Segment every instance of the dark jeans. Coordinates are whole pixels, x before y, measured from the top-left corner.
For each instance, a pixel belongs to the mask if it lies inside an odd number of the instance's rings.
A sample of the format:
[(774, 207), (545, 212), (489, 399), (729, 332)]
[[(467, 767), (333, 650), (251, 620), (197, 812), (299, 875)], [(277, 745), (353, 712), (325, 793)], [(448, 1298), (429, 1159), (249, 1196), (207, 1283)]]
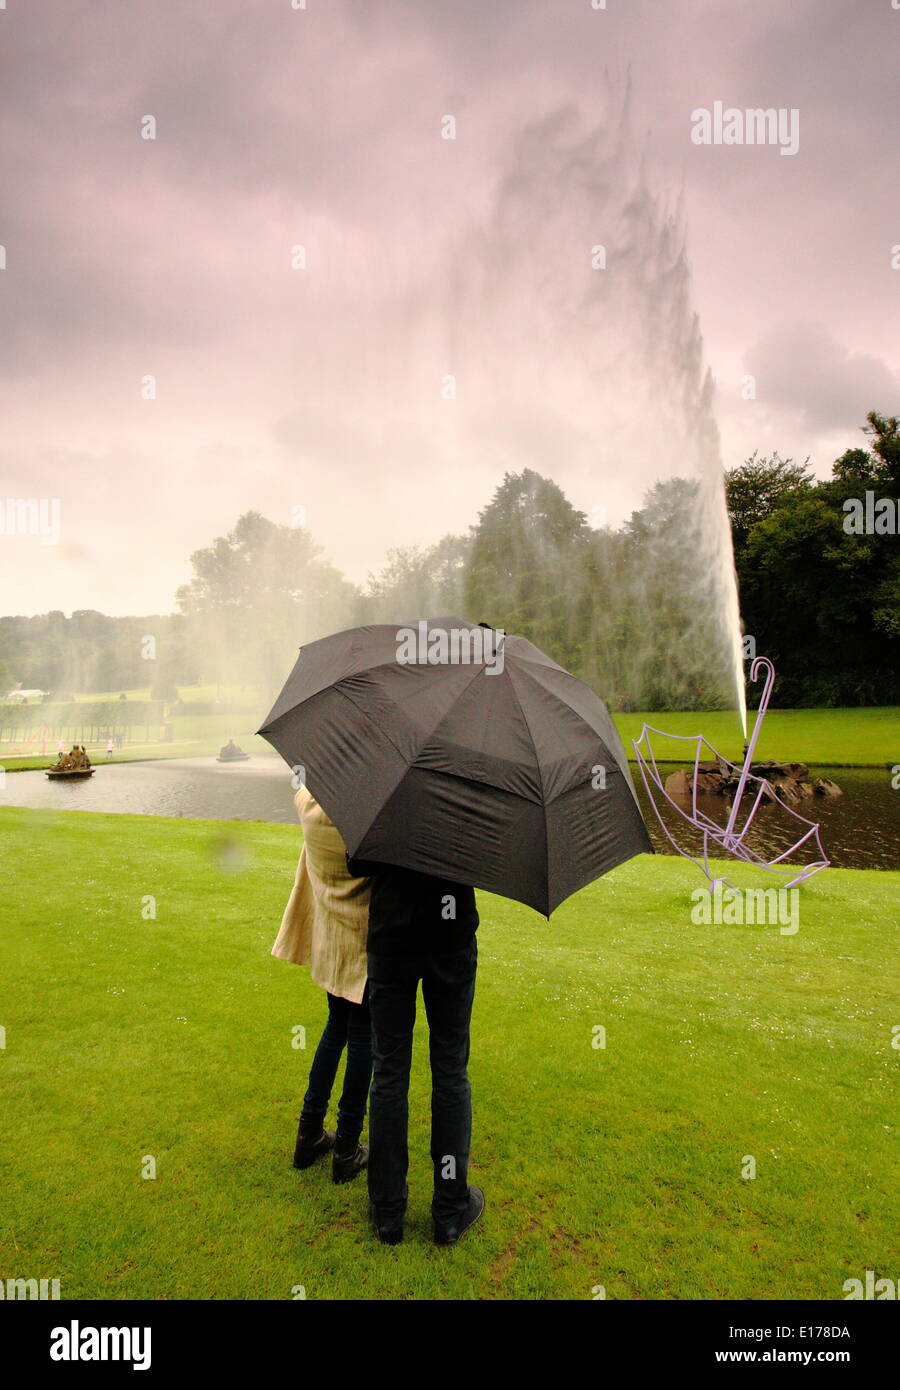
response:
[(420, 978), (428, 1023), (432, 1086), (431, 1109), (431, 1156), (434, 1167), (433, 1218), (445, 1224), (465, 1211), (469, 1194), (467, 1177), (471, 1132), (471, 1095), (467, 1072), (470, 1043), (470, 1026), (477, 962), (476, 940), (460, 951), (411, 957), (379, 956), (369, 951), (368, 960), (374, 1071), (371, 1097), (368, 1184), (375, 1220), (384, 1222), (403, 1216), (407, 1202), (408, 1142), (408, 1096), (418, 982)]
[(338, 1108), (338, 1135), (349, 1143), (358, 1141), (364, 1122), (372, 1068), (371, 1027), (367, 986), (362, 1002), (358, 1004), (327, 993), (329, 1015), (312, 1063), (301, 1115), (301, 1120), (324, 1120), (343, 1051), (346, 1044), (347, 1056), (343, 1087)]

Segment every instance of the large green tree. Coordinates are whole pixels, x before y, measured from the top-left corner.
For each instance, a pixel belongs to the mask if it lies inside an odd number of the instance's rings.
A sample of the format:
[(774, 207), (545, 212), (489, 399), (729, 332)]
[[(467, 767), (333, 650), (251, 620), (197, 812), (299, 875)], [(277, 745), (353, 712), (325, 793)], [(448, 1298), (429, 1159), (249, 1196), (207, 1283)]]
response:
[(471, 550), (471, 538), (448, 535), (429, 548), (417, 546), (393, 549), (388, 552), (387, 562), (378, 574), (369, 576), (367, 593), (362, 605), (364, 620), (382, 622), (403, 622), (425, 616), (464, 616), (466, 568)]
[(735, 552), (742, 550), (754, 525), (771, 515), (781, 503), (794, 494), (815, 485), (815, 477), (804, 465), (797, 464), (791, 459), (782, 459), (777, 453), (759, 458), (756, 450), (743, 464), (726, 472), (725, 479), (727, 505), (730, 519)]
[(894, 505), (894, 518), (900, 508), (900, 445), (897, 419), (870, 412), (864, 431), (871, 448), (851, 448), (835, 461), (831, 478), (814, 483), (803, 477), (781, 491), (782, 476), (773, 464), (770, 494), (778, 493), (776, 502), (750, 526), (743, 545), (735, 547), (744, 626), (756, 639), (757, 650), (773, 657), (779, 673), (779, 699), (785, 705), (843, 705), (891, 704), (900, 700), (900, 541), (895, 530), (883, 535), (849, 529), (847, 506), (862, 506), (867, 492)]
[(528, 468), (520, 473), (507, 473), (474, 529), (465, 586), (466, 617), (525, 636), (571, 670), (580, 668), (591, 599), (584, 581), (589, 568), (591, 534), (585, 514), (571, 505), (559, 486)]
[(177, 597), (203, 665), (203, 677), (208, 680), (252, 685), (269, 692), (275, 689), (300, 645), (351, 623), (358, 591), (322, 556), (322, 550), (306, 529), (274, 524), (255, 511), (242, 515), (231, 532), (191, 555), (193, 578), (178, 590)]

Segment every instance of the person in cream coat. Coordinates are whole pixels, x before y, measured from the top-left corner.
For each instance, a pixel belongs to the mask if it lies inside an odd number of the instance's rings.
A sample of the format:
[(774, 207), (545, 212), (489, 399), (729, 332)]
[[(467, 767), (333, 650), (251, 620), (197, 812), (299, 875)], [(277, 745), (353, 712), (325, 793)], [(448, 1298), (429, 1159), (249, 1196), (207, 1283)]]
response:
[[(368, 1149), (360, 1143), (372, 1072), (372, 1051), (367, 978), (367, 934), (371, 878), (350, 876), (347, 865), (346, 848), (338, 830), (305, 786), (294, 797), (304, 837), (295, 880), (272, 952), (278, 958), (309, 966), (313, 981), (326, 991), (329, 1016), (313, 1059), (303, 1102), (293, 1162), (296, 1168), (305, 1169), (331, 1151), (333, 1181), (348, 1182), (367, 1165)], [(335, 1132), (325, 1130), (324, 1123), (344, 1048), (347, 1056)]]

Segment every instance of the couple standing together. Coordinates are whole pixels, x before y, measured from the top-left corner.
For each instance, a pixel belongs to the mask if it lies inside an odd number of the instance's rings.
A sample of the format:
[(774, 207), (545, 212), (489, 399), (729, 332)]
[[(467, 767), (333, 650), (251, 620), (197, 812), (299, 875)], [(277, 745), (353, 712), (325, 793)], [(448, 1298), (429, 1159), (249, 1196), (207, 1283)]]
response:
[[(376, 1236), (387, 1245), (401, 1242), (407, 1201), (408, 1141), (408, 1094), (419, 979), (428, 1023), (431, 1073), (431, 1155), (434, 1172), (432, 1211), (436, 1244), (454, 1245), (484, 1210), (484, 1194), (467, 1182), (471, 1126), (471, 1097), (467, 1069), (477, 958), (476, 930), (478, 919), (473, 888), (402, 868), (349, 858), (338, 830), (305, 786), (295, 798), (304, 838), (295, 881), (272, 955), (311, 967), (312, 980), (327, 992), (328, 1020), (314, 1056), (300, 1118), (293, 1166), (305, 1169), (330, 1152), (334, 1182), (347, 1182), (367, 1167), (371, 1216)], [(325, 1130), (324, 1121), (344, 1049), (347, 1057), (335, 1133)], [(360, 1143), (371, 1081), (369, 1148)]]

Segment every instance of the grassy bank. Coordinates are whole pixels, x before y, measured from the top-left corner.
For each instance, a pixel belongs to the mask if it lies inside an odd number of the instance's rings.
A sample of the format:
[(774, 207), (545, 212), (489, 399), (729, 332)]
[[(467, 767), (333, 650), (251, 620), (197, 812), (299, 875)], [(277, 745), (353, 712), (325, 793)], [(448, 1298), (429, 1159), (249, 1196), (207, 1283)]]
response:
[[(289, 1166), (298, 1102), (326, 1008), (305, 970), (271, 959), (269, 951), (292, 878), (300, 833), (292, 827), (5, 809), (0, 811), (5, 886), (0, 955), (0, 1009), (5, 1168), (0, 1277), (60, 1277), (64, 1298), (284, 1298), (302, 1284), (308, 1298), (590, 1298), (597, 1284), (612, 1298), (841, 1298), (844, 1279), (890, 1270), (896, 1054), (890, 1046), (897, 993), (896, 949), (890, 935), (900, 874), (829, 871), (801, 890), (801, 930), (790, 937), (771, 927), (691, 925), (689, 894), (702, 880), (687, 863), (646, 858), (632, 862), (565, 903), (550, 925), (523, 907), (481, 893), (480, 960), (471, 1067), (475, 1115), (471, 1177), (486, 1189), (488, 1208), (483, 1224), (453, 1252), (430, 1245), (427, 1046), (419, 1032), (411, 1098), (411, 1201), (407, 1242), (393, 1251), (376, 1245), (367, 1232), (365, 1186), (334, 1187), (322, 1168), (299, 1174)], [(290, 1045), (297, 1024), (308, 1030), (307, 1050)], [(605, 1049), (592, 1046), (597, 1024), (607, 1029)], [(749, 1154), (757, 1164), (755, 1180), (741, 1178)]]
[[(233, 720), (227, 727), (200, 738), (198, 730), (193, 737), (185, 736), (185, 731), (176, 728), (174, 732), (177, 736), (166, 742), (128, 744), (107, 758), (105, 741), (92, 744), (87, 740), (85, 745), (92, 762), (97, 766), (114, 763), (193, 757), (211, 757), (216, 755), (227, 738), (233, 736), (247, 752), (255, 755), (278, 756), (267, 742), (250, 732), (236, 731)], [(43, 755), (5, 755), (0, 747), (0, 763), (7, 772), (51, 768), (59, 755), (54, 743), (53, 750)]]
[[(882, 766), (900, 762), (900, 707), (876, 708), (802, 709), (774, 709), (766, 714), (757, 753), (759, 757), (787, 761), (800, 761), (819, 766)], [(634, 757), (630, 740), (639, 737), (644, 721), (677, 736), (702, 734), (725, 756), (740, 760), (744, 739), (737, 716), (731, 711), (616, 714), (615, 720), (629, 756)], [(672, 742), (665, 744), (654, 738), (654, 746), (664, 759), (685, 760), (684, 747)], [(752, 731), (756, 711), (749, 711), (748, 724)]]
[[(234, 737), (251, 753), (272, 753), (271, 746), (255, 736), (255, 731), (270, 706), (256, 691), (246, 687), (205, 685), (179, 688), (181, 712), (170, 716), (171, 739), (136, 740), (117, 750), (112, 758), (106, 759), (106, 738), (84, 742), (93, 762), (99, 765), (109, 761), (115, 762), (215, 755), (227, 738)], [(14, 740), (0, 746), (0, 764), (7, 771), (44, 769), (52, 766), (58, 756), (57, 741), (54, 737), (47, 740), (45, 753), (24, 748)], [(195, 714), (189, 711), (220, 699), (226, 703), (259, 704), (258, 717), (250, 714), (211, 713)], [(123, 692), (131, 702), (150, 699), (150, 687), (125, 691), (73, 696), (76, 702), (116, 701)], [(39, 720), (39, 705), (33, 705), (35, 722)]]
[[(767, 714), (758, 750), (759, 757), (804, 762), (818, 766), (879, 767), (900, 762), (900, 707), (861, 709), (775, 710)], [(117, 762), (147, 759), (213, 755), (231, 735), (250, 753), (271, 753), (271, 746), (256, 735), (246, 717), (180, 715), (173, 719), (173, 741), (164, 743), (130, 745), (114, 755)], [(620, 713), (614, 716), (629, 759), (634, 757), (631, 740), (638, 737), (645, 721), (674, 735), (704, 734), (722, 754), (740, 760), (744, 737), (735, 713), (726, 711), (705, 712)], [(0, 746), (0, 761), (7, 771), (51, 766), (57, 754), (25, 756), (4, 753)], [(658, 757), (665, 761), (686, 761), (686, 746), (653, 738)], [(97, 748), (95, 761), (105, 761), (105, 744)]]

